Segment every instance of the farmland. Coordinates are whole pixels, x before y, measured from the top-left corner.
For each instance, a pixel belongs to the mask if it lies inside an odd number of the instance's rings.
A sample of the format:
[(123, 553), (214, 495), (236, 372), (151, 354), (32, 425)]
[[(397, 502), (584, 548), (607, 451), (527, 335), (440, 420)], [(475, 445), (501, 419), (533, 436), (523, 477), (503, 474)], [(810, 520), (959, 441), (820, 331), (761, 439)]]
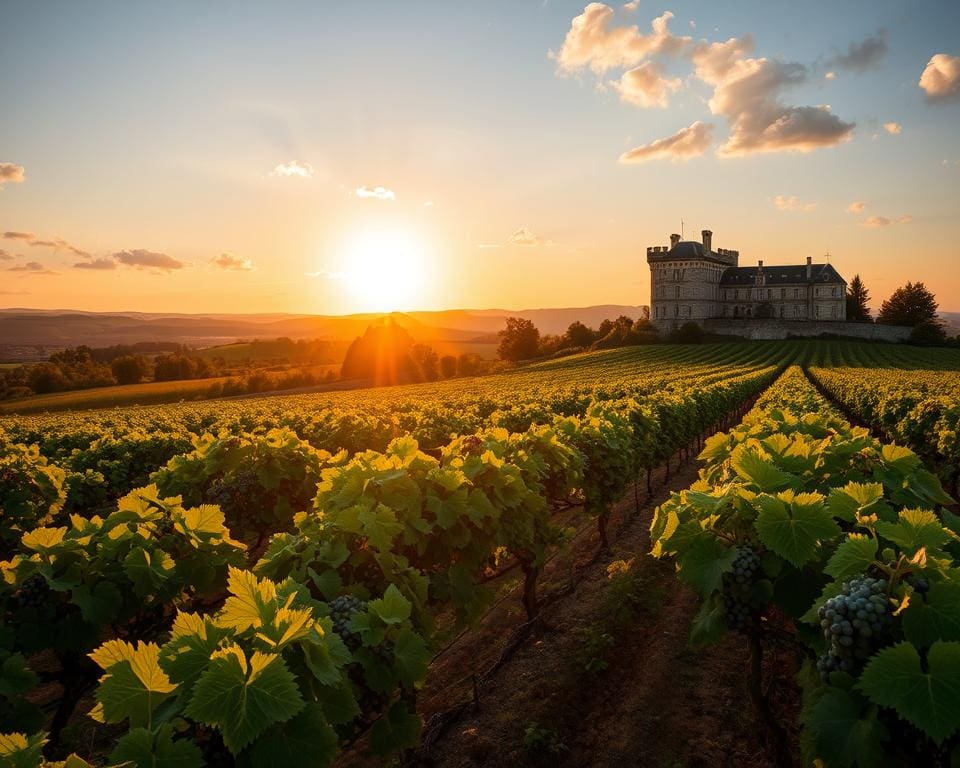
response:
[[(590, 693), (621, 678), (621, 705), (639, 706), (655, 675), (686, 674), (688, 638), (706, 695), (742, 697), (740, 719), (715, 726), (760, 735), (763, 745), (748, 754), (721, 739), (709, 744), (718, 763), (787, 764), (797, 756), (847, 766), (861, 754), (893, 766), (920, 754), (925, 764), (948, 764), (960, 720), (949, 686), (960, 656), (955, 607), (960, 601), (960, 523), (953, 513), (960, 424), (960, 352), (845, 342), (809, 341), (637, 347), (574, 356), (485, 377), (387, 388), (3, 417), (1, 421), (4, 676), (0, 715), (25, 737), (12, 751), (146, 765), (171, 754), (183, 765), (377, 764), (418, 750), (445, 765), (480, 765), (494, 743), (510, 764), (549, 758), (574, 765), (599, 748), (614, 762), (639, 749), (669, 760), (688, 759), (677, 719), (693, 718), (680, 695), (665, 700), (673, 721), (655, 727)], [(642, 645), (662, 666), (649, 669), (628, 641), (652, 626), (674, 633), (676, 643)], [(473, 706), (479, 696), (538, 712), (522, 723)], [(633, 722), (618, 742), (599, 745), (570, 725), (573, 717), (603, 733)], [(909, 698), (890, 680), (893, 668), (929, 684), (928, 694)], [(542, 666), (556, 671), (531, 688), (512, 679)], [(258, 702), (256, 712), (228, 705), (238, 696)], [(469, 745), (467, 720), (488, 746)], [(851, 736), (841, 738), (834, 724), (841, 713)], [(535, 661), (534, 648), (554, 650)]]

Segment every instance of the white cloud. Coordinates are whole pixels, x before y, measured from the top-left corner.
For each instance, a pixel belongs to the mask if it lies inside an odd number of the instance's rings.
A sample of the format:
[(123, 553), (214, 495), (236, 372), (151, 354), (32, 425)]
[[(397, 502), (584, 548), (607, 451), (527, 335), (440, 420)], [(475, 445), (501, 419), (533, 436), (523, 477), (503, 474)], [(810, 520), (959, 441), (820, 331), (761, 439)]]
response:
[(6, 183), (21, 183), (25, 181), (26, 177), (25, 169), (23, 166), (9, 162), (0, 162), (0, 189), (1, 191)]
[(211, 260), (212, 264), (220, 269), (236, 271), (250, 271), (256, 269), (250, 259), (246, 257), (239, 257), (231, 253), (222, 253), (221, 255)]
[(836, 75), (834, 71), (829, 71), (824, 74), (824, 79), (828, 80), (832, 80), (836, 79)]
[(862, 201), (854, 201), (849, 204), (846, 210), (849, 213), (858, 214), (864, 211), (867, 207), (867, 203)]
[(134, 249), (114, 253), (112, 257), (122, 264), (135, 267), (139, 269), (146, 268), (156, 269), (168, 273), (174, 270), (180, 270), (187, 266), (186, 263), (164, 253), (154, 252), (144, 249)]
[(309, 178), (314, 175), (314, 169), (309, 163), (292, 160), (287, 163), (278, 164), (269, 175), (276, 177), (292, 177)]
[(110, 258), (98, 258), (88, 261), (75, 263), (73, 266), (75, 268), (89, 270), (114, 270), (117, 266), (117, 262)]
[(636, 147), (622, 154), (619, 159), (621, 163), (638, 163), (656, 159), (669, 159), (673, 161), (685, 161), (693, 157), (702, 155), (709, 147), (712, 141), (714, 125), (698, 121), (668, 137), (658, 139), (648, 144)]
[(355, 189), (354, 193), (357, 198), (364, 199), (373, 199), (385, 201), (392, 201), (396, 199), (395, 193), (390, 189), (380, 186), (370, 188), (362, 186)]
[(507, 245), (515, 245), (529, 247), (545, 244), (543, 239), (525, 227), (521, 227), (510, 235), (507, 240)]
[(919, 87), (925, 91), (927, 100), (931, 102), (940, 102), (960, 100), (960, 56), (953, 56), (943, 53), (934, 55), (929, 61), (922, 74), (918, 83)]
[(646, 61), (638, 66), (626, 71), (619, 81), (610, 82), (611, 87), (619, 93), (622, 101), (641, 107), (656, 107), (665, 108), (668, 104), (668, 94), (680, 89), (683, 81), (679, 78), (669, 78), (664, 76), (662, 69), (659, 65), (651, 61)]
[[(666, 105), (668, 94), (681, 88), (683, 80), (664, 76), (659, 56), (673, 56), (691, 60), (695, 76), (714, 89), (708, 104), (712, 113), (723, 117), (730, 123), (730, 134), (717, 153), (724, 157), (766, 152), (806, 152), (843, 143), (851, 137), (855, 124), (839, 119), (827, 105), (796, 106), (785, 103), (782, 96), (787, 89), (810, 81), (811, 74), (804, 65), (765, 58), (752, 58), (753, 42), (749, 36), (711, 43), (704, 40), (694, 45), (692, 38), (673, 35), (667, 26), (673, 15), (668, 11), (651, 21), (652, 33), (642, 33), (637, 25), (615, 25), (615, 10), (606, 4), (594, 2), (572, 21), (559, 52), (549, 54), (558, 62), (558, 74), (564, 75), (589, 69), (599, 76), (611, 69), (622, 68), (629, 70), (617, 81), (610, 82), (624, 101), (644, 107)], [(882, 34), (850, 47), (847, 53), (834, 58), (840, 67), (861, 68), (873, 65), (886, 48)], [(621, 161), (657, 156), (640, 147), (636, 154), (627, 153)]]
[(872, 216), (861, 222), (861, 226), (868, 228), (880, 228), (893, 225), (911, 223), (913, 216), (906, 214), (893, 219), (882, 216)]
[(797, 196), (779, 195), (772, 199), (775, 207), (782, 211), (812, 211), (817, 207), (817, 203), (802, 203)]
[(884, 129), (891, 135), (899, 135), (902, 131), (902, 127), (899, 123), (892, 121), (883, 124)]
[(574, 18), (559, 52), (549, 54), (557, 61), (559, 72), (569, 74), (588, 66), (595, 74), (602, 74), (612, 68), (635, 66), (651, 54), (680, 54), (692, 41), (691, 37), (676, 37), (668, 30), (668, 24), (673, 15), (669, 10), (652, 21), (650, 34), (641, 33), (636, 25), (621, 27), (610, 26), (615, 14), (614, 8), (602, 3), (594, 2), (587, 5), (582, 14)]

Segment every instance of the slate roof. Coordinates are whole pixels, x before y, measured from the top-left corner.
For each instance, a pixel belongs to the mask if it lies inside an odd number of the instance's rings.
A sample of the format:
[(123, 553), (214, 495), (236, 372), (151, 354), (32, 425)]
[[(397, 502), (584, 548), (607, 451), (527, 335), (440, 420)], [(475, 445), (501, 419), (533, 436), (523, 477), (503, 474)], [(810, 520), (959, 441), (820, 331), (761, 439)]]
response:
[(714, 251), (708, 251), (701, 242), (691, 241), (681, 241), (667, 251), (655, 254), (658, 260), (685, 259), (698, 259), (707, 260), (725, 266), (729, 266), (730, 262), (730, 257), (726, 257)]
[[(784, 266), (778, 265), (764, 266), (763, 271), (765, 280), (764, 285), (768, 286), (821, 283), (838, 283), (844, 281), (831, 264), (819, 264), (813, 263), (811, 267), (811, 276), (808, 280), (806, 273), (806, 265), (790, 265)], [(720, 286), (755, 286), (758, 266), (728, 268), (721, 274)]]

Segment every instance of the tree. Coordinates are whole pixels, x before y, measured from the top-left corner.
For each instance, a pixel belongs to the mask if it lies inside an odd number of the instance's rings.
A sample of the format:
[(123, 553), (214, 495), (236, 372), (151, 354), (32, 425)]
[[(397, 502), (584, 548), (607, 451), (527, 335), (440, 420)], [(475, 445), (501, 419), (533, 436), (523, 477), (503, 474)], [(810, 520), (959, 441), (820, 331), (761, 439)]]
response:
[(499, 332), (500, 341), (498, 349), (498, 354), (501, 359), (515, 362), (520, 360), (532, 358), (537, 355), (540, 335), (538, 330), (531, 320), (517, 317), (509, 317), (506, 321), (506, 328)]
[(846, 320), (856, 322), (868, 322), (872, 321), (871, 312), (868, 305), (870, 295), (859, 274), (855, 274), (846, 292)]
[(420, 380), (420, 376), (416, 365), (410, 355), (415, 342), (406, 330), (392, 320), (373, 324), (367, 328), (363, 336), (355, 339), (348, 348), (341, 369), (341, 379), (372, 379), (376, 385), (386, 385)]
[(698, 344), (703, 342), (705, 333), (703, 329), (696, 323), (692, 321), (687, 321), (677, 329), (671, 331), (668, 337), (669, 342), (681, 344)]
[(109, 365), (118, 384), (135, 384), (141, 382), (147, 374), (149, 370), (149, 365), (144, 357), (137, 355), (126, 355), (115, 358)]
[(564, 335), (568, 347), (588, 347), (596, 338), (595, 332), (580, 321), (576, 321), (571, 323)]
[(925, 322), (936, 322), (938, 305), (933, 294), (925, 286), (922, 282), (912, 283), (908, 282), (905, 286), (898, 288), (888, 299), (883, 302), (877, 322), (887, 324), (913, 327)]
[(947, 335), (943, 327), (939, 322), (929, 321), (924, 321), (915, 326), (911, 332), (909, 339), (910, 343), (920, 346), (937, 346), (945, 344), (947, 340)]
[(440, 358), (440, 371), (442, 378), (447, 379), (455, 377), (457, 372), (457, 358), (452, 355), (446, 355)]
[(419, 381), (436, 381), (439, 377), (439, 356), (433, 348), (427, 345), (421, 344), (415, 344), (410, 351), (410, 355), (419, 377)]

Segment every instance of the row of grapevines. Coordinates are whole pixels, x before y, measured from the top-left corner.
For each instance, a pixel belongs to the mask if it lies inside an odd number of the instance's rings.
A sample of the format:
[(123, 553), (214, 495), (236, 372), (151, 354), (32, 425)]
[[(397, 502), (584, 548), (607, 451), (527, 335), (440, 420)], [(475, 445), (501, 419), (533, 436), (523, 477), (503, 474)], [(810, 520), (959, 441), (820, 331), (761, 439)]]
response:
[(956, 371), (912, 371), (905, 377), (903, 371), (895, 368), (829, 368), (814, 367), (810, 372), (815, 381), (861, 420), (908, 445), (938, 470), (942, 479), (954, 488), (960, 486), (960, 374)]
[[(94, 718), (125, 729), (110, 758), (148, 765), (175, 756), (184, 766), (216, 761), (220, 749), (254, 765), (303, 764), (305, 748), (315, 765), (328, 765), (339, 746), (369, 728), (372, 749), (387, 752), (415, 744), (420, 727), (410, 700), (424, 675), (435, 614), (451, 605), (463, 623), (477, 616), (490, 599), (482, 578), (503, 557), (516, 557), (527, 575), (526, 609), (536, 613), (535, 582), (541, 565), (565, 537), (550, 515), (550, 503), (580, 495), (588, 513), (602, 519), (641, 466), (699, 434), (770, 381), (775, 369), (762, 369), (689, 390), (689, 395), (594, 401), (581, 416), (554, 416), (552, 422), (515, 433), (495, 427), (456, 439), (428, 454), (410, 437), (396, 438), (383, 452), (364, 451), (351, 456), (320, 452), (287, 429), (203, 439), (192, 453), (176, 457), (152, 477), (155, 483), (123, 497), (109, 514), (49, 521), (56, 511), (37, 509), (40, 527), (19, 526), (18, 552), (2, 565), (3, 633), (10, 651), (9, 674), (20, 686), (9, 698), (11, 722), (27, 733), (37, 725), (37, 711), (13, 712), (35, 682), (26, 660), (38, 652), (54, 655), (64, 691), (51, 729), (56, 739), (93, 679), (100, 678)], [(226, 520), (258, 535), (236, 540)], [(31, 456), (38, 469), (46, 461), (34, 452)]]
[(866, 429), (851, 427), (812, 387), (799, 368), (792, 368), (771, 388), (737, 428), (709, 439), (701, 456), (707, 463), (695, 485), (674, 495), (657, 510), (652, 527), (653, 555), (674, 560), (680, 578), (696, 589), (703, 603), (692, 628), (692, 641), (706, 644), (731, 629), (747, 635), (753, 655), (751, 693), (758, 710), (775, 732), (759, 681), (763, 647), (773, 640), (789, 640), (802, 662), (804, 763), (837, 766), (940, 765), (959, 758), (960, 696), (957, 685), (960, 657), (960, 519), (937, 506), (953, 502), (912, 450), (873, 439)]

